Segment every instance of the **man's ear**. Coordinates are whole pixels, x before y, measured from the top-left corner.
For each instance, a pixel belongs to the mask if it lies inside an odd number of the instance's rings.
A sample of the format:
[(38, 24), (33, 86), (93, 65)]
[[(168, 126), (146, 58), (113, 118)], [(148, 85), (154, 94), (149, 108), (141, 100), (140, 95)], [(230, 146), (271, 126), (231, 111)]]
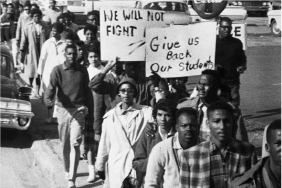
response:
[(265, 143), (265, 149), (268, 153), (270, 151), (270, 147), (268, 143)]

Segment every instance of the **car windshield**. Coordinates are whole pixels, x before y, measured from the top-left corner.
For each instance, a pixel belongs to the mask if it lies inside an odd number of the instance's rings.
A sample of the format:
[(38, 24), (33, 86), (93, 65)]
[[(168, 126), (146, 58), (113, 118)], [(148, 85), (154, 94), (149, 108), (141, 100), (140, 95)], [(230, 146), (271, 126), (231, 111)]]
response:
[(11, 64), (12, 63), (10, 59), (6, 56), (2, 56), (1, 54), (1, 76), (6, 76), (4, 77), (12, 78), (12, 70), (13, 72)]
[(144, 9), (149, 9), (156, 10), (169, 11), (186, 12), (188, 8), (186, 4), (178, 2), (170, 2), (164, 1), (166, 2), (153, 2), (149, 3), (144, 6)]

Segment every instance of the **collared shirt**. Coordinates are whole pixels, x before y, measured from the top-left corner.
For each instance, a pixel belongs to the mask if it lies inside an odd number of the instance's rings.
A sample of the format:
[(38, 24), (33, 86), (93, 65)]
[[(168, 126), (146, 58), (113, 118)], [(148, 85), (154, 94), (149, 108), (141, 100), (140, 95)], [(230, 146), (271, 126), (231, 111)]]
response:
[(199, 136), (207, 140), (209, 140), (210, 136), (210, 130), (209, 126), (207, 122), (207, 107), (200, 99), (200, 102), (198, 106), (198, 112), (202, 112), (199, 114), (201, 115), (200, 119), (201, 117), (201, 122), (199, 123), (201, 123)]
[(132, 113), (133, 112), (137, 110), (138, 110), (136, 105), (135, 103), (127, 109), (126, 110), (122, 109), (122, 104), (121, 102), (117, 109), (116, 110), (116, 114), (126, 131), (128, 129), (131, 124), (130, 125), (128, 121), (126, 121), (130, 118), (129, 117)]
[(170, 130), (167, 134), (166, 136), (161, 133), (161, 129), (159, 127), (158, 131), (162, 140), (164, 140), (174, 135), (174, 132), (173, 132), (171, 128)]
[(173, 149), (176, 153), (177, 161), (176, 161), (179, 166), (180, 163), (180, 158), (182, 154), (183, 150), (183, 149), (180, 144), (179, 139), (178, 132), (176, 133), (175, 134), (173, 138)]
[(231, 178), (229, 174), (230, 170), (228, 169), (231, 167), (230, 164), (230, 149), (229, 144), (227, 147), (225, 156), (222, 156), (221, 152), (213, 142), (210, 142), (210, 166), (211, 172), (210, 185), (212, 188), (225, 188), (229, 187), (228, 184), (229, 186), (231, 182)]
[(89, 65), (87, 69), (89, 76), (90, 81), (94, 76), (95, 76), (101, 72), (104, 68), (104, 67), (105, 66), (101, 65), (98, 67), (94, 67), (93, 65)]
[(55, 67), (52, 71), (50, 78), (50, 83), (45, 93), (44, 98), (45, 102), (54, 100), (57, 88), (57, 101), (58, 101), (57, 105), (64, 108), (75, 108), (83, 106), (90, 106), (88, 100), (90, 100), (92, 95), (88, 86), (89, 80), (88, 72), (84, 66), (77, 64), (73, 67), (67, 67), (65, 63)]
[(39, 36), (41, 32), (41, 27), (39, 26), (42, 26), (38, 23), (33, 22), (35, 26), (36, 31), (36, 35)]

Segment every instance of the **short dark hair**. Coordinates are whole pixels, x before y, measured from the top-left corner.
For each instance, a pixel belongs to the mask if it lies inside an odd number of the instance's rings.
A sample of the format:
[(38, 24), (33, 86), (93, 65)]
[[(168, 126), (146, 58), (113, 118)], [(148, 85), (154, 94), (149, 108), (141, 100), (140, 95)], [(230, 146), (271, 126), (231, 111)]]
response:
[(2, 7), (7, 7), (8, 6), (7, 3), (3, 2), (2, 5)]
[(207, 70), (202, 71), (202, 75), (209, 75), (213, 77), (214, 79), (215, 77), (215, 84), (217, 84), (219, 86), (221, 83), (221, 79), (217, 71), (209, 69), (205, 69)]
[(177, 104), (175, 102), (168, 99), (160, 99), (155, 105), (152, 112), (153, 118), (156, 119), (157, 114), (158, 110), (162, 110), (169, 113), (172, 119), (172, 122), (174, 125), (175, 121), (176, 106)]
[(65, 53), (67, 50), (68, 49), (70, 48), (75, 50), (76, 52), (77, 50), (77, 49), (76, 45), (72, 44), (68, 45), (67, 45), (65, 49)]
[(87, 16), (91, 16), (92, 15), (96, 17), (97, 19), (98, 17), (98, 15), (93, 11), (89, 11), (91, 12), (88, 12)]
[(84, 28), (84, 34), (87, 33), (85, 32), (89, 30), (92, 31), (95, 36), (97, 34), (97, 30), (98, 30), (97, 26), (95, 26), (91, 24), (86, 24), (86, 26)]
[(185, 113), (189, 115), (195, 116), (197, 120), (198, 116), (197, 110), (193, 109), (195, 108), (187, 107), (185, 107), (183, 108), (178, 109), (175, 116), (176, 120), (176, 122), (178, 122), (178, 118), (181, 117), (179, 116)]
[(266, 133), (266, 138), (268, 144), (270, 142), (271, 132), (271, 131), (276, 130), (281, 130), (281, 119), (276, 119), (278, 120), (274, 120), (268, 127)]
[(93, 52), (97, 54), (97, 56), (98, 54), (100, 58), (101, 57), (100, 54), (100, 42), (98, 41), (96, 41), (92, 44), (94, 45), (90, 45), (87, 51), (87, 56), (88, 58), (88, 54), (91, 52)]
[(42, 18), (42, 14), (41, 10), (37, 9), (32, 9), (31, 12), (31, 16), (32, 18), (35, 14), (39, 14)]
[(24, 7), (28, 7), (31, 8), (31, 3), (28, 1), (26, 1), (24, 5)]
[(232, 24), (232, 20), (228, 17), (220, 17), (219, 24), (221, 24), (221, 22), (225, 21), (231, 24)]
[(81, 47), (85, 46), (84, 45), (84, 42), (80, 40), (76, 40), (78, 41), (75, 41), (75, 45)]
[(65, 40), (69, 39), (70, 40), (75, 41), (75, 37), (74, 33), (70, 32), (68, 32), (65, 37)]
[(56, 22), (54, 23), (53, 23), (51, 28), (56, 28), (57, 31), (60, 35), (64, 30), (64, 25), (62, 23)]
[(233, 118), (234, 109), (233, 108), (230, 104), (226, 102), (219, 101), (217, 102), (212, 103), (208, 106), (207, 110), (208, 120), (210, 115), (210, 114), (216, 110), (226, 110), (232, 117)]
[(71, 20), (72, 19), (69, 13), (66, 12), (61, 14), (62, 18), (69, 18)]

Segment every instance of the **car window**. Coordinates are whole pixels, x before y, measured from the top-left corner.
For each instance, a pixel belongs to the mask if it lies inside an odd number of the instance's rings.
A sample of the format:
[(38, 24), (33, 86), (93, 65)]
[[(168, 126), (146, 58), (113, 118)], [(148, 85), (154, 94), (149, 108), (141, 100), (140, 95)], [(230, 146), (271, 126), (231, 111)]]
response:
[(177, 2), (154, 2), (146, 4), (143, 8), (146, 9), (158, 10), (169, 11), (186, 12), (187, 12), (188, 6), (186, 4)]
[(6, 76), (4, 77), (12, 78), (13, 72), (12, 61), (6, 56), (2, 56), (1, 54), (1, 76)]

